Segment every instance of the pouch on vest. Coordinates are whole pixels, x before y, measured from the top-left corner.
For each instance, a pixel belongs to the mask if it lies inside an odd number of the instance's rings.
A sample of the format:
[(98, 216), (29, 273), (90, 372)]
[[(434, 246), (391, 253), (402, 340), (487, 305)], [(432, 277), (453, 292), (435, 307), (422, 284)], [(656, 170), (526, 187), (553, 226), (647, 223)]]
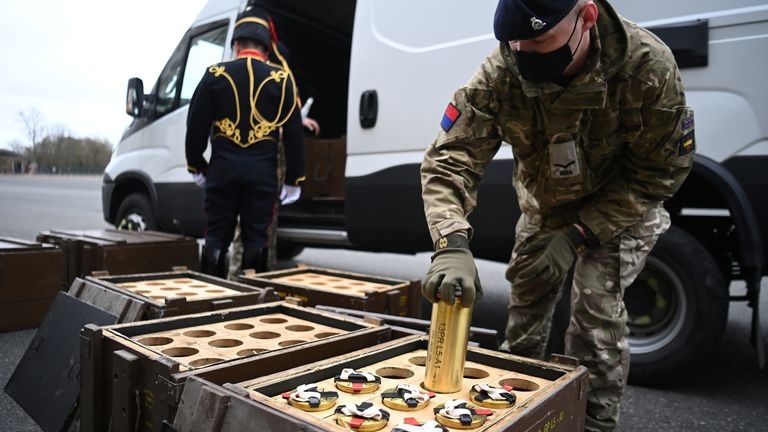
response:
[(584, 160), (583, 149), (570, 133), (559, 133), (552, 137), (548, 146), (549, 166), (548, 178), (546, 182), (548, 186), (546, 191), (542, 191), (550, 198), (552, 205), (557, 205), (572, 201), (580, 197), (585, 190), (590, 190), (586, 180), (588, 176)]

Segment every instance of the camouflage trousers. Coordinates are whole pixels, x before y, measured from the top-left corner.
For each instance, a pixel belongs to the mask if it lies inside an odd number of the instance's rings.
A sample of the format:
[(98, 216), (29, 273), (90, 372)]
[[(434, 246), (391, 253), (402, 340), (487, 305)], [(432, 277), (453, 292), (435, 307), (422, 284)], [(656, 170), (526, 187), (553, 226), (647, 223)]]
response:
[[(648, 255), (660, 235), (668, 229), (670, 222), (668, 213), (660, 206), (651, 211), (639, 222), (631, 226), (614, 239), (579, 256), (575, 264), (571, 300), (571, 317), (565, 337), (565, 354), (577, 358), (590, 371), (587, 410), (586, 431), (613, 431), (618, 423), (620, 407), (629, 368), (629, 356), (627, 314), (623, 300), (624, 290), (633, 282), (644, 266)], [(551, 286), (523, 286), (519, 284), (512, 287), (505, 343), (502, 347), (516, 354), (541, 359), (548, 341), (554, 309), (562, 294), (563, 280)], [(539, 237), (570, 225), (552, 224), (543, 219), (534, 220), (522, 215), (516, 226), (516, 241), (507, 273), (507, 279), (522, 259), (518, 251)]]
[[(234, 280), (242, 271), (243, 244), (240, 235), (240, 226), (238, 221), (235, 230), (234, 237), (229, 249), (229, 269), (227, 279)], [(277, 224), (276, 222), (277, 210), (275, 210), (275, 220), (268, 227), (267, 232), (268, 238), (266, 247), (263, 252), (268, 253), (267, 262), (267, 271), (273, 271), (276, 267), (277, 262), (276, 233)]]

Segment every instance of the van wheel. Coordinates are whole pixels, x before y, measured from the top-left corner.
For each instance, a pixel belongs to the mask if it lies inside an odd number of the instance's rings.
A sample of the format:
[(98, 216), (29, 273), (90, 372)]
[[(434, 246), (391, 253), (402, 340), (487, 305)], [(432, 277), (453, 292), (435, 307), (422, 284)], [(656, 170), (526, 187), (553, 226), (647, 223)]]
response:
[(682, 230), (672, 226), (659, 240), (649, 256), (645, 267), (634, 283), (626, 290), (624, 298), (629, 318), (629, 340), (631, 357), (630, 382), (637, 384), (655, 384), (669, 379), (686, 368), (695, 357), (701, 357), (714, 348), (722, 334), (727, 320), (729, 293), (718, 265), (706, 249), (694, 238)]
[(157, 230), (158, 227), (154, 215), (153, 209), (147, 196), (142, 193), (131, 193), (122, 201), (118, 209), (115, 226), (118, 229), (134, 231)]

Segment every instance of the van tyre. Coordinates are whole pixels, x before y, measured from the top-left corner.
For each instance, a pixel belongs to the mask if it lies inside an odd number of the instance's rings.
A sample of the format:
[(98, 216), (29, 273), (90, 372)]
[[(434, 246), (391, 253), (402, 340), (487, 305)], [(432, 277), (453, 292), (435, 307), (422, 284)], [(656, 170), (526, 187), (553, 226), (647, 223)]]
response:
[(690, 367), (695, 358), (700, 358), (715, 347), (721, 337), (727, 320), (729, 293), (720, 269), (713, 258), (700, 242), (684, 231), (673, 226), (668, 232), (661, 236), (648, 258), (645, 268), (631, 286), (627, 288), (624, 298), (629, 317), (631, 363), (628, 381), (634, 384), (658, 384), (671, 379)]
[(121, 203), (118, 209), (115, 221), (116, 228), (125, 230), (136, 231), (157, 230), (158, 228), (152, 207), (148, 197), (143, 193), (130, 193)]

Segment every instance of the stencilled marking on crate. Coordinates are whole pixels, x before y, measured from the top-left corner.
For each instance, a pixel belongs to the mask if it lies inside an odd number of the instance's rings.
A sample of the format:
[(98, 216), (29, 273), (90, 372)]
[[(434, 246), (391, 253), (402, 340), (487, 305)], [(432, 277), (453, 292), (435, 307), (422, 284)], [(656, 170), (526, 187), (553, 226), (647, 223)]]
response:
[(369, 292), (385, 291), (393, 287), (390, 285), (333, 275), (329, 275), (308, 271), (306, 272), (284, 276), (270, 279), (276, 282), (286, 283), (324, 291), (343, 293), (349, 295), (364, 296)]
[(270, 314), (230, 321), (148, 334), (132, 337), (134, 341), (157, 353), (170, 357), (181, 364), (181, 369), (194, 369), (229, 360), (256, 355), (265, 352), (346, 333), (346, 330), (320, 324), (279, 313)]
[[(498, 387), (508, 385), (517, 398), (514, 406), (504, 409), (491, 409), (495, 413), (489, 417), (484, 425), (474, 430), (483, 431), (501, 422), (507, 422), (512, 418), (523, 413), (529, 400), (550, 391), (553, 381), (493, 367), (469, 361), (465, 364), (463, 385), (461, 391), (455, 393), (443, 394), (438, 393), (431, 399), (426, 407), (416, 411), (399, 411), (385, 406), (382, 402), (381, 393), (400, 384), (411, 384), (422, 388), (426, 370), (426, 350), (421, 349), (357, 369), (361, 372), (373, 373), (381, 377), (381, 384), (378, 390), (372, 393), (349, 394), (337, 389), (332, 378), (316, 382), (317, 386), (327, 391), (337, 391), (340, 397), (334, 407), (324, 411), (304, 413), (324, 422), (323, 426), (333, 430), (346, 430), (335, 424), (334, 408), (350, 402), (357, 404), (369, 402), (380, 408), (386, 409), (390, 414), (390, 420), (384, 430), (389, 430), (396, 425), (404, 422), (406, 418), (414, 417), (421, 423), (434, 419), (433, 408), (451, 399), (462, 399), (470, 402), (470, 390), (474, 384), (489, 384)], [(298, 409), (289, 405), (280, 394), (269, 398), (274, 405), (287, 412)], [(253, 395), (265, 396), (256, 391), (258, 384), (244, 387)], [(469, 403), (481, 409), (488, 409), (473, 403)], [(341, 373), (341, 368), (335, 373)]]
[(119, 287), (130, 291), (141, 296), (162, 302), (169, 298), (178, 297), (186, 297), (188, 301), (239, 295), (244, 293), (218, 285), (203, 281), (190, 278), (178, 278), (176, 279), (155, 279), (121, 283), (115, 284)]

